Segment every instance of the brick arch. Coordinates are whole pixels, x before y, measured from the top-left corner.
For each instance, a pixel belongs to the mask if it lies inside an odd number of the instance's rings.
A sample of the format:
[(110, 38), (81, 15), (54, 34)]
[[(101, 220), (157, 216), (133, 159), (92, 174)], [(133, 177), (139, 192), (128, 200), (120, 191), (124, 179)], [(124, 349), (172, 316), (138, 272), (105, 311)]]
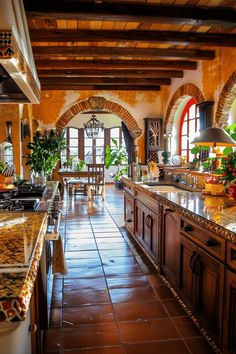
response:
[(187, 96), (195, 98), (198, 104), (199, 103), (205, 101), (205, 99), (203, 95), (197, 86), (189, 83), (190, 84), (185, 84), (180, 87), (179, 88), (174, 94), (171, 99), (171, 100), (168, 106), (165, 118), (165, 129), (166, 133), (171, 133), (173, 127), (175, 115), (178, 108), (180, 104)]
[(219, 126), (222, 126), (228, 123), (229, 112), (233, 103), (236, 98), (236, 71), (234, 71), (232, 75), (229, 78), (223, 88), (220, 94), (217, 106), (215, 124)]
[[(141, 135), (142, 132), (133, 116), (123, 107), (117, 103), (104, 99), (106, 98), (101, 98), (103, 101), (101, 112), (102, 110), (107, 111), (114, 114), (119, 117), (123, 121), (124, 121), (132, 136), (136, 138)], [(84, 101), (78, 102), (73, 105), (65, 112), (63, 114), (58, 120), (56, 124), (56, 128), (60, 130), (64, 129), (75, 115), (79, 113), (83, 113), (94, 109), (94, 107), (92, 104), (91, 98), (97, 98), (95, 97), (90, 97), (89, 99)]]

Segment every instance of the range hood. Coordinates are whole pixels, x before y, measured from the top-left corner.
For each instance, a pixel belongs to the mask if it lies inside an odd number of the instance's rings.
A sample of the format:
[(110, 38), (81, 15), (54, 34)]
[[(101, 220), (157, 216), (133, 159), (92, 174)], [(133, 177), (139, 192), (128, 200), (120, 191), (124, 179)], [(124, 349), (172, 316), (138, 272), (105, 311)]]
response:
[(38, 78), (33, 56), (29, 34), (26, 17), (24, 9), (23, 0), (0, 0), (0, 103), (39, 103), (40, 95), (40, 83)]

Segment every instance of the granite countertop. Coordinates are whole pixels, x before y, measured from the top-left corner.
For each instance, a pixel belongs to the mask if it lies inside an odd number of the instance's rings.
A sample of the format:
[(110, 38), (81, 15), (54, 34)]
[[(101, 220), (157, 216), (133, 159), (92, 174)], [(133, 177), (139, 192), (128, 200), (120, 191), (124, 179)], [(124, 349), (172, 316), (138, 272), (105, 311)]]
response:
[(178, 191), (168, 192), (161, 192), (157, 190), (158, 186), (149, 186), (141, 182), (133, 181), (129, 178), (124, 178), (124, 182), (130, 182), (136, 186), (141, 191), (145, 192), (149, 195), (164, 202), (170, 203), (179, 210), (182, 214), (192, 218), (200, 224), (205, 227), (209, 224), (212, 230), (229, 241), (236, 243), (236, 203), (234, 199), (227, 196), (223, 197), (204, 195), (200, 192), (193, 192), (179, 189)]
[(5, 212), (0, 215), (0, 247), (1, 251), (0, 256), (0, 322), (5, 321), (13, 322), (25, 319), (29, 306), (42, 252), (44, 237), (47, 225), (47, 214), (43, 212)]

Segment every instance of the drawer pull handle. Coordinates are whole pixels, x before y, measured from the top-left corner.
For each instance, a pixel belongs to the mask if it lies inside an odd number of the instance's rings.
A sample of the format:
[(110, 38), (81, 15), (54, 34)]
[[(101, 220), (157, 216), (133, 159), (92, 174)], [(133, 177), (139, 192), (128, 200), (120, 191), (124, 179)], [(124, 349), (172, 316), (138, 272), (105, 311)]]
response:
[(145, 221), (147, 227), (151, 229), (152, 227), (152, 220), (153, 222), (151, 215), (147, 215)]
[(174, 211), (174, 210), (167, 208), (169, 209), (165, 209), (165, 213), (169, 213)]
[(131, 220), (130, 218), (126, 220), (128, 223), (132, 222), (132, 218)]
[(196, 255), (196, 254), (194, 251), (190, 259), (190, 267), (193, 273), (195, 273), (194, 264), (194, 259)]
[(189, 225), (187, 225), (183, 227), (183, 230), (186, 232), (190, 232), (194, 230), (193, 226)]
[(210, 247), (214, 247), (218, 245), (218, 241), (214, 239), (209, 239), (206, 244), (206, 245)]

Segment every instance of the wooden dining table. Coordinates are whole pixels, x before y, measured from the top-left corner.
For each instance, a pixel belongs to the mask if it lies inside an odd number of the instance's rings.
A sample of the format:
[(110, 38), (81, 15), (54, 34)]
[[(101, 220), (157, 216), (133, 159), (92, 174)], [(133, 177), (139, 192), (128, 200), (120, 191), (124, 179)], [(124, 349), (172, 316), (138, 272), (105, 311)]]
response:
[(70, 170), (60, 169), (58, 171), (59, 180), (61, 181), (62, 191), (63, 192), (64, 192), (65, 180), (73, 179), (88, 178), (88, 172), (87, 170), (83, 171)]

